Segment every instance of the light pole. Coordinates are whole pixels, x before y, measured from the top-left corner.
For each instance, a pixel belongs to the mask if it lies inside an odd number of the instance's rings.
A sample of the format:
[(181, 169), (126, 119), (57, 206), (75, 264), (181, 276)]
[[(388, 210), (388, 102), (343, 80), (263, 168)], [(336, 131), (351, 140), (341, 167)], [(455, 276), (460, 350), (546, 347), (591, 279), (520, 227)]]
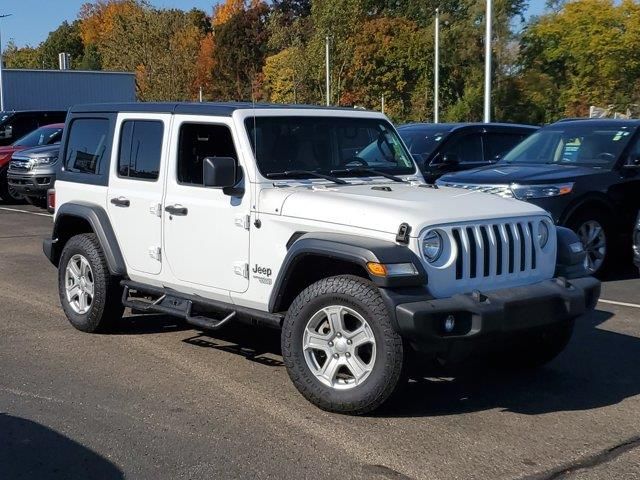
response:
[(434, 123), (439, 123), (439, 29), (439, 8), (435, 8), (435, 40), (434, 69)]
[(491, 119), (491, 87), (492, 65), (492, 47), (491, 43), (492, 33), (492, 0), (487, 0), (486, 5), (486, 28), (485, 51), (485, 81), (484, 104), (484, 123), (490, 123)]
[[(2, 48), (1, 29), (0, 31), (0, 112), (4, 110), (4, 95), (3, 74), (2, 76), (3, 68), (3, 55)], [(0, 19), (2, 19), (10, 16), (13, 14), (4, 14), (0, 15)]]
[(325, 67), (326, 83), (326, 105), (330, 107), (330, 36), (328, 35), (326, 36), (325, 51)]

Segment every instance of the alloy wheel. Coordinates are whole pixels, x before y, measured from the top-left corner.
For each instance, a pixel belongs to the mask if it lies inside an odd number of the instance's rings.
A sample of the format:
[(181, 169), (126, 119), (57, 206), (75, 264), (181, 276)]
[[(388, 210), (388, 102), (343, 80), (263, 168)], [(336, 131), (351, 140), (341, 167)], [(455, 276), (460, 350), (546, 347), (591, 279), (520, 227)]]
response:
[(93, 304), (94, 292), (94, 279), (91, 267), (87, 259), (79, 253), (71, 257), (67, 265), (65, 272), (65, 280), (66, 298), (73, 311), (79, 314), (84, 314), (88, 312)]
[(325, 385), (335, 389), (342, 390), (353, 388), (363, 383), (373, 370), (376, 356), (376, 343), (373, 331), (364, 317), (354, 310), (348, 307), (340, 305), (332, 305), (322, 309), (314, 314), (308, 322), (303, 335), (303, 348), (305, 360), (310, 370), (319, 381)]
[(606, 237), (604, 229), (600, 223), (594, 220), (590, 220), (583, 223), (578, 230), (578, 235), (582, 243), (586, 253), (584, 264), (586, 269), (591, 273), (595, 273), (602, 267), (607, 251), (607, 246)]

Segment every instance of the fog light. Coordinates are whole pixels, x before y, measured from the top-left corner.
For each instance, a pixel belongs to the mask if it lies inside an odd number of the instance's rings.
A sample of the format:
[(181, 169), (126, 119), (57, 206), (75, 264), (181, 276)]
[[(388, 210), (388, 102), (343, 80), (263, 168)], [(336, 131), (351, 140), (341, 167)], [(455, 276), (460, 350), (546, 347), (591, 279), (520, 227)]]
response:
[(444, 325), (444, 329), (446, 333), (451, 333), (455, 327), (455, 318), (453, 315), (449, 315), (445, 320)]

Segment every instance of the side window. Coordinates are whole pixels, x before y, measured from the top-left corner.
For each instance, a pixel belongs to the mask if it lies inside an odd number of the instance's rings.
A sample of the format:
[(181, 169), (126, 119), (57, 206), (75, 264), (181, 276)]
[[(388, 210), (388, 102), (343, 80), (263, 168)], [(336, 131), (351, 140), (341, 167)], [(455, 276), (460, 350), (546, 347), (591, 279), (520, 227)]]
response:
[(161, 160), (164, 127), (162, 122), (158, 121), (136, 120), (122, 122), (118, 162), (118, 176), (125, 178), (151, 180), (158, 180)]
[(527, 136), (522, 134), (498, 133), (486, 133), (485, 136), (484, 146), (485, 150), (485, 159), (488, 161), (495, 161), (502, 157), (525, 138)]
[(443, 154), (455, 156), (459, 163), (476, 163), (483, 162), (483, 158), (482, 135), (479, 133), (473, 133), (456, 137), (448, 144), (443, 148)]
[(26, 115), (21, 115), (16, 118), (11, 124), (11, 138), (16, 140), (33, 131), (38, 128), (38, 124), (37, 120), (34, 116)]
[(221, 125), (188, 123), (181, 126), (179, 136), (179, 146), (177, 164), (177, 178), (179, 183), (199, 186), (203, 186), (203, 160), (208, 157), (231, 157), (237, 161), (237, 156), (230, 129), (226, 126)]
[(67, 143), (65, 161), (65, 167), (66, 171), (89, 174), (97, 174), (100, 170), (100, 165), (103, 159), (107, 146), (109, 127), (109, 120), (102, 118), (83, 118), (75, 120), (71, 123), (69, 137)]

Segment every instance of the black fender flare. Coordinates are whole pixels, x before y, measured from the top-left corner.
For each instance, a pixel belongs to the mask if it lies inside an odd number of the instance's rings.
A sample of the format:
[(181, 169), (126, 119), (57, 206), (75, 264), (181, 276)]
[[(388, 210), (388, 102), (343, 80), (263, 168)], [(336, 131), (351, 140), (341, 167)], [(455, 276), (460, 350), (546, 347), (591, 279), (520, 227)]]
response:
[(119, 276), (126, 276), (126, 265), (116, 237), (108, 216), (105, 210), (98, 205), (82, 202), (64, 203), (57, 211), (54, 224), (51, 244), (47, 253), (47, 240), (44, 246), (45, 252), (53, 264), (57, 266), (62, 249), (64, 245), (59, 245), (59, 240), (65, 232), (60, 231), (60, 226), (66, 218), (73, 217), (84, 220), (90, 225), (91, 229), (96, 236), (104, 253), (107, 264), (111, 274)]
[[(290, 244), (286, 255), (274, 284), (269, 303), (269, 312), (276, 312), (287, 290), (289, 281), (299, 262), (307, 256), (312, 255), (349, 262), (362, 267), (369, 275), (370, 280), (380, 288), (408, 287), (425, 285), (427, 281), (427, 274), (418, 256), (406, 246), (389, 241), (354, 235), (335, 233), (306, 233), (299, 236)], [(382, 277), (371, 275), (366, 268), (368, 262), (387, 264), (412, 263), (418, 273), (416, 275), (397, 277)]]

